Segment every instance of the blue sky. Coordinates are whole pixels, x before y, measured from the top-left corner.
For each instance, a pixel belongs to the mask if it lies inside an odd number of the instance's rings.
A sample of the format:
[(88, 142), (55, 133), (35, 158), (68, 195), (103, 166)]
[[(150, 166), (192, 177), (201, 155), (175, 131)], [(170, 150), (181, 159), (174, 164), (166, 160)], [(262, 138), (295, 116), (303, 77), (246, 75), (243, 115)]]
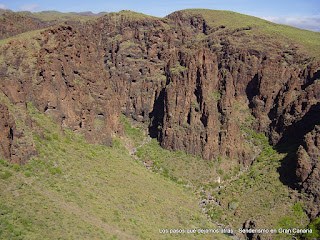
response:
[(112, 12), (119, 11), (124, 9), (136, 11), (155, 16), (162, 17), (174, 11), (189, 8), (203, 8), (224, 10), (228, 10), (264, 18), (272, 21), (310, 29), (316, 31), (320, 31), (320, 0), (271, 0), (267, 1), (247, 0), (148, 0), (115, 0), (111, 1), (107, 0), (92, 0), (88, 1), (82, 0), (57, 0), (53, 1), (45, 0), (0, 0), (0, 8), (7, 8), (16, 11), (26, 10), (33, 11), (55, 10), (63, 12), (70, 12), (91, 11), (96, 13), (101, 11)]

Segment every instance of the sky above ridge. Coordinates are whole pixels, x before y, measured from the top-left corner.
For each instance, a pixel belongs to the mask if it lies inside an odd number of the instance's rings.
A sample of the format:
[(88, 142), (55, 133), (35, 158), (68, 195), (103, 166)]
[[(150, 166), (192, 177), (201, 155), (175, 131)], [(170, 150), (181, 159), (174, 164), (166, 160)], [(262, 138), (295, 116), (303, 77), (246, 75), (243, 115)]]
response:
[(122, 10), (131, 10), (154, 16), (163, 17), (175, 11), (188, 8), (202, 8), (222, 10), (228, 10), (250, 15), (255, 16), (276, 22), (316, 31), (320, 31), (320, 0), (270, 0), (266, 1), (246, 0), (158, 0), (112, 0), (57, 0), (53, 1), (47, 0), (0, 0), (0, 8), (4, 8), (16, 11), (30, 11), (35, 12), (49, 10), (54, 10), (62, 12), (76, 12), (91, 11), (95, 13), (102, 12), (116, 12)]

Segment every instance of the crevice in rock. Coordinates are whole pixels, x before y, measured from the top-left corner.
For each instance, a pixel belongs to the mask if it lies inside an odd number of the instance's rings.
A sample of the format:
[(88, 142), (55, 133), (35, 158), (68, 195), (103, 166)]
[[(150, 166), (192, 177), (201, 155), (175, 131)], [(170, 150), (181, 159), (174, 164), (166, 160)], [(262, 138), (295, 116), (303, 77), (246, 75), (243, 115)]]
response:
[(306, 80), (306, 83), (300, 87), (302, 88), (300, 89), (304, 90), (309, 86), (313, 84), (315, 80), (320, 79), (320, 70), (319, 70), (313, 74), (313, 77), (308, 76)]
[(163, 125), (164, 111), (164, 104), (165, 92), (165, 88), (162, 88), (159, 94), (156, 93), (156, 97), (158, 94), (158, 97), (154, 99), (153, 109), (151, 113), (150, 111), (149, 118), (150, 120), (151, 118), (151, 122), (149, 126), (149, 133), (152, 138), (157, 138), (160, 142), (161, 136), (161, 129)]
[(259, 87), (260, 83), (258, 74), (255, 74), (255, 75), (248, 84), (246, 88), (246, 94), (249, 101), (250, 102), (249, 107), (252, 108), (253, 108), (253, 104), (252, 101), (253, 97), (259, 94)]
[(312, 106), (311, 106), (310, 110), (306, 113), (302, 119), (294, 123), (285, 129), (280, 140), (276, 146), (277, 150), (282, 153), (287, 153), (287, 156), (282, 160), (281, 165), (278, 169), (280, 176), (280, 180), (286, 185), (292, 188), (297, 188), (297, 180), (296, 175), (297, 161), (296, 163), (297, 155), (297, 151), (299, 146), (301, 145), (305, 135), (313, 130), (314, 126), (320, 124), (320, 119), (314, 116), (320, 116), (320, 103), (318, 103)]
[(9, 137), (12, 141), (14, 138), (14, 136), (13, 129), (14, 128), (10, 127), (9, 133)]
[(199, 69), (198, 67), (197, 72), (196, 84), (196, 88), (194, 92), (194, 93), (197, 99), (197, 103), (199, 104), (199, 108), (202, 109), (202, 99), (203, 101), (202, 91), (201, 74)]

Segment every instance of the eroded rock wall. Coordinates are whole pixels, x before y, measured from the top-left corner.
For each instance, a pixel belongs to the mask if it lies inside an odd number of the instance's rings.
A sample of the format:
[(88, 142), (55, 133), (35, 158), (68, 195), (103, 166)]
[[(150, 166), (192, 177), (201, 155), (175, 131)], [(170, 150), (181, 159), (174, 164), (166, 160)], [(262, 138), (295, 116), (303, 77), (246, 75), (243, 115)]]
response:
[(319, 213), (320, 195), (320, 189), (318, 184), (320, 181), (320, 126), (316, 126), (312, 131), (307, 134), (304, 139), (303, 144), (299, 146), (297, 153), (297, 164), (296, 175), (303, 192), (307, 193), (307, 201), (310, 214), (312, 218), (316, 217)]
[[(136, 120), (150, 122), (150, 133), (157, 137), (164, 148), (176, 150), (183, 150), (214, 161), (219, 154), (246, 164), (250, 163), (250, 151), (244, 148), (244, 140), (240, 130), (242, 118), (238, 110), (239, 106), (248, 106), (257, 120), (252, 127), (269, 135), (273, 144), (291, 136), (292, 128), (298, 129), (302, 137), (307, 131), (304, 125), (314, 125), (318, 120), (310, 117), (319, 99), (319, 63), (298, 55), (295, 50), (296, 46), (290, 46), (289, 57), (280, 49), (266, 45), (265, 49), (260, 49), (256, 46), (245, 47), (236, 40), (237, 34), (251, 29), (240, 29), (234, 32), (226, 31), (222, 28), (212, 29), (201, 16), (186, 17), (177, 12), (164, 19), (146, 18), (138, 20), (122, 14), (109, 14), (90, 24), (79, 24), (75, 26), (58, 26), (41, 33), (31, 53), (25, 50), (31, 47), (20, 41), (14, 42), (4, 47), (4, 54), (11, 57), (2, 66), (3, 85), (2, 89), (13, 103), (22, 103), (29, 100), (40, 110), (49, 114), (64, 126), (83, 133), (90, 142), (96, 141), (110, 145), (112, 132), (122, 132), (119, 115), (121, 112), (131, 116)], [(21, 51), (16, 54), (12, 54), (14, 46), (18, 44)], [(32, 64), (25, 63), (25, 59), (31, 60)]]
[[(158, 139), (163, 148), (184, 151), (214, 161), (220, 156), (248, 166), (252, 161), (252, 150), (247, 145), (241, 129), (242, 125), (251, 114), (257, 119), (250, 123), (252, 128), (269, 136), (270, 142), (275, 145), (301, 139), (319, 123), (320, 79), (320, 62), (302, 53), (301, 46), (291, 42), (282, 42), (268, 37), (254, 39), (246, 33), (252, 28), (244, 28), (233, 30), (226, 30), (224, 26), (211, 27), (201, 15), (185, 15), (178, 12), (162, 19), (150, 17), (132, 17), (132, 14), (121, 13), (109, 14), (90, 23), (81, 23), (57, 26), (46, 30), (27, 40), (18, 39), (1, 46), (1, 59), (0, 64), (1, 90), (13, 104), (23, 106), (28, 100), (41, 111), (49, 115), (63, 126), (84, 134), (88, 141), (112, 145), (112, 134), (123, 134), (123, 128), (120, 122), (121, 112), (139, 121), (149, 122), (150, 134)], [(309, 156), (296, 171), (301, 183), (307, 181), (305, 177), (309, 168), (314, 165), (307, 150), (303, 147)], [(1, 154), (7, 158), (9, 140), (6, 136), (3, 141), (5, 146)]]

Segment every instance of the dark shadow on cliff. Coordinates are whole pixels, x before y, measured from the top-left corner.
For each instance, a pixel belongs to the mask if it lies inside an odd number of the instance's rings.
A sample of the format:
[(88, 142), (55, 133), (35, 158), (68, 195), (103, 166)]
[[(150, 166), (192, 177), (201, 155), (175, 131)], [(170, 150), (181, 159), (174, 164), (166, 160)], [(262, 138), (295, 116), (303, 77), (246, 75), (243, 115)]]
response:
[(249, 106), (252, 109), (254, 107), (252, 101), (254, 96), (258, 95), (259, 93), (259, 87), (260, 83), (259, 79), (258, 74), (254, 74), (256, 75), (251, 79), (246, 88), (246, 94), (250, 103)]
[(319, 70), (313, 74), (313, 77), (308, 76), (307, 79), (306, 83), (301, 87), (302, 89), (303, 90), (304, 90), (309, 86), (315, 82), (315, 80), (320, 79), (320, 70)]
[(282, 137), (279, 142), (276, 146), (276, 150), (281, 153), (287, 153), (287, 156), (282, 160), (281, 165), (278, 169), (280, 176), (280, 180), (286, 185), (292, 188), (297, 188), (296, 181), (296, 175), (295, 175), (297, 160), (297, 155), (296, 155), (298, 148), (302, 143), (305, 135), (309, 132), (313, 130), (315, 126), (320, 124), (320, 102), (310, 107), (312, 108), (304, 115), (302, 119), (294, 123), (285, 129), (283, 133)]
[(149, 133), (150, 137), (155, 138), (157, 138), (159, 141), (161, 138), (161, 129), (163, 125), (164, 111), (164, 105), (165, 89), (163, 88), (160, 92), (158, 97), (156, 98), (155, 99), (153, 107), (153, 111), (149, 114), (149, 118), (151, 119), (151, 122), (149, 126)]
[(289, 142), (287, 142), (283, 144), (278, 144), (275, 148), (278, 152), (287, 154), (281, 161), (281, 166), (276, 170), (279, 172), (280, 176), (280, 180), (283, 184), (288, 186), (293, 189), (297, 189), (297, 184), (295, 172), (296, 170), (296, 153), (298, 148), (302, 141), (296, 139)]

